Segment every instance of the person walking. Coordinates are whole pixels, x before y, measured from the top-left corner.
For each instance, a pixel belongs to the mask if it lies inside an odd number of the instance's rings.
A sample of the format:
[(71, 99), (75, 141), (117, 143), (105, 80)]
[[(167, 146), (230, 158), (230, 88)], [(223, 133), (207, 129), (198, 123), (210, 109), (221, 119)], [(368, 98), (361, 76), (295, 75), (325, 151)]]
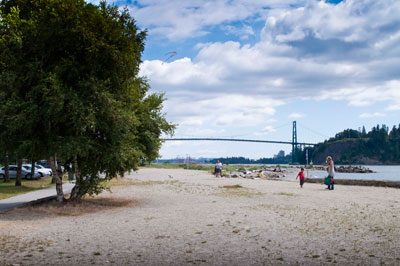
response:
[(304, 185), (305, 179), (304, 169), (305, 168), (301, 167), (301, 170), (296, 177), (296, 181), (298, 177), (300, 181), (300, 188), (303, 188), (303, 183)]
[(328, 190), (334, 190), (334, 179), (335, 171), (334, 164), (333, 160), (331, 156), (328, 156), (327, 159), (326, 163), (328, 167), (327, 169), (328, 173)]

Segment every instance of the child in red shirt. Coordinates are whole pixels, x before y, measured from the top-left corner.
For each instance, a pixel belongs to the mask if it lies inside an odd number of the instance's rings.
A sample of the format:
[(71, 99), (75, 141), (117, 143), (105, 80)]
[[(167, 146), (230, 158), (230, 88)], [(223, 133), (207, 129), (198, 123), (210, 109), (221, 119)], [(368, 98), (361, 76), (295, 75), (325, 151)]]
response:
[(296, 181), (299, 176), (300, 182), (300, 186), (302, 189), (305, 179), (304, 169), (305, 168), (301, 167), (301, 170), (296, 177)]

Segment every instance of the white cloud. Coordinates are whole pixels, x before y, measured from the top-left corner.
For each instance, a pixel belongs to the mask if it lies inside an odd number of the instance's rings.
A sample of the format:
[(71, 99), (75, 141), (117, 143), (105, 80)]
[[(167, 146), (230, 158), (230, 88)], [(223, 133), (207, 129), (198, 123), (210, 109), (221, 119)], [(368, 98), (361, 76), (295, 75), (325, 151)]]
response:
[(183, 134), (184, 135), (190, 137), (211, 137), (219, 135), (224, 133), (225, 131), (226, 130), (222, 129), (217, 130), (208, 128), (196, 127), (188, 127)]
[[(175, 97), (171, 97), (165, 104), (165, 110), (168, 114), (168, 118), (183, 127), (192, 127), (198, 125), (217, 127), (225, 127), (234, 125), (239, 127), (256, 125), (263, 121), (270, 119), (275, 113), (275, 108), (283, 104), (283, 102), (264, 97), (250, 96), (245, 96), (234, 94), (229, 95), (219, 94), (212, 94), (208, 95), (200, 94), (192, 94), (185, 96), (178, 92)], [(217, 132), (211, 132), (213, 136)], [(202, 132), (203, 136), (207, 132)]]
[(198, 119), (195, 117), (187, 117), (184, 121), (179, 124), (179, 126), (202, 126), (204, 121), (200, 120), (202, 119)]
[(283, 42), (297, 40), (310, 34), (321, 40), (338, 39), (348, 42), (364, 41), (374, 39), (380, 35), (381, 27), (385, 25), (387, 21), (392, 21), (397, 20), (400, 7), (399, 2), (394, 0), (383, 1), (367, 0), (349, 0), (341, 2), (338, 5), (328, 4), (322, 1), (314, 1), (310, 0), (304, 7), (292, 9), (275, 9), (270, 12), (264, 31), (271, 35), (273, 41)]
[(163, 146), (163, 148), (179, 147), (185, 144), (184, 143), (183, 141), (165, 141), (162, 146)]
[(299, 113), (292, 113), (287, 117), (292, 118), (300, 118), (304, 117), (304, 115)]
[(360, 115), (360, 118), (368, 118), (381, 117), (385, 116), (385, 114), (377, 112), (373, 113), (364, 113)]
[(248, 25), (243, 25), (240, 27), (238, 27), (230, 25), (225, 25), (221, 27), (227, 34), (235, 35), (240, 37), (240, 39), (245, 40), (246, 40), (251, 36), (255, 35), (255, 33), (252, 27)]
[(347, 100), (350, 105), (357, 106), (368, 106), (376, 102), (387, 102), (392, 103), (388, 109), (391, 110), (395, 110), (397, 105), (400, 101), (400, 80), (391, 80), (381, 83), (383, 84), (367, 87), (363, 87), (345, 88), (333, 91), (323, 91), (321, 95), (321, 99)]
[(400, 103), (396, 104), (393, 104), (388, 106), (385, 110), (388, 111), (399, 111), (400, 109)]
[(253, 135), (260, 136), (267, 135), (273, 132), (276, 132), (276, 129), (272, 126), (269, 125), (269, 126), (264, 127), (261, 131), (253, 133), (255, 134)]
[(204, 35), (209, 33), (208, 27), (239, 21), (243, 21), (255, 19), (266, 18), (268, 9), (277, 7), (282, 8), (286, 8), (293, 4), (297, 4), (302, 3), (297, 0), (273, 0), (268, 2), (260, 0), (237, 0), (233, 1), (219, 0), (194, 0), (190, 1), (184, 0), (176, 0), (172, 1), (166, 0), (137, 0), (135, 5), (129, 5), (128, 7), (135, 18), (141, 27), (149, 29), (150, 34), (168, 38), (172, 40), (176, 40)]

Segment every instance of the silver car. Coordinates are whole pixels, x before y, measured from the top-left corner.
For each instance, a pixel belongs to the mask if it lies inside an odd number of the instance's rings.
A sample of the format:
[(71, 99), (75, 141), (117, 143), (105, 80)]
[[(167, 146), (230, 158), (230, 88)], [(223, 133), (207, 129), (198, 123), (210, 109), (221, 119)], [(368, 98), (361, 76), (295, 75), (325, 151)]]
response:
[[(39, 173), (40, 177), (48, 176), (52, 175), (52, 173), (51, 169), (47, 168), (42, 167), (44, 166), (39, 165), (35, 165), (35, 171), (37, 171)], [(22, 167), (29, 171), (31, 171), (32, 164), (23, 164), (23, 166)]]
[[(31, 167), (22, 166), (21, 171), (22, 178), (28, 179), (32, 179), (30, 168)], [(9, 177), (12, 178), (16, 178), (17, 174), (17, 165), (9, 165)], [(5, 175), (5, 167), (1, 167), (0, 170), (0, 178), (4, 179)], [(40, 175), (38, 171), (35, 171), (33, 179), (40, 179), (41, 176)]]

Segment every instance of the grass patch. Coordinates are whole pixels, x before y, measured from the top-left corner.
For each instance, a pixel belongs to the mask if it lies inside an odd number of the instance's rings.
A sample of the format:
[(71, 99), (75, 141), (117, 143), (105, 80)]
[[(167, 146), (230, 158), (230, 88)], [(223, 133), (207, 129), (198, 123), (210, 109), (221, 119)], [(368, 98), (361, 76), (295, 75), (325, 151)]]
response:
[(234, 185), (228, 185), (222, 186), (222, 188), (229, 189), (237, 189), (242, 188), (244, 187), (238, 184)]
[(235, 184), (237, 185), (228, 185), (220, 187), (224, 189), (224, 191), (218, 193), (210, 194), (214, 196), (227, 197), (246, 197), (261, 196), (264, 194), (251, 189), (250, 189), (240, 186), (242, 185)]
[(15, 179), (11, 179), (11, 182), (5, 184), (1, 178), (0, 182), (0, 200), (27, 193), (33, 191), (41, 189), (50, 187), (55, 186), (55, 184), (51, 184), (52, 177), (47, 176), (49, 177), (44, 177), (38, 180), (22, 180), (22, 186), (18, 187), (15, 186)]
[(279, 193), (274, 193), (274, 195), (289, 196), (298, 196), (296, 194), (290, 193), (281, 192)]
[(146, 181), (136, 180), (125, 178), (117, 177), (119, 178), (114, 178), (110, 180), (104, 181), (103, 184), (104, 187), (108, 188), (120, 186), (149, 186), (156, 185), (169, 184), (177, 182), (176, 180), (170, 181)]

